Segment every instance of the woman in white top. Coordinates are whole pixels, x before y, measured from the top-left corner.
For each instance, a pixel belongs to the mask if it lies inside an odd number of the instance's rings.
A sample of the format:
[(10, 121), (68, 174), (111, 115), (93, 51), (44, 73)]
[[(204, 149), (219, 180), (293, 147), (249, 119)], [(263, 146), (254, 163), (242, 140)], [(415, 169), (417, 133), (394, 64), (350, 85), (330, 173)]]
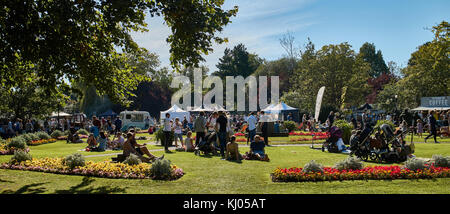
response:
[(175, 120), (175, 121), (172, 128), (174, 130), (175, 146), (178, 147), (178, 140), (179, 138), (182, 146), (183, 148), (184, 146), (183, 140), (182, 133), (183, 135), (182, 128), (183, 126), (178, 117)]

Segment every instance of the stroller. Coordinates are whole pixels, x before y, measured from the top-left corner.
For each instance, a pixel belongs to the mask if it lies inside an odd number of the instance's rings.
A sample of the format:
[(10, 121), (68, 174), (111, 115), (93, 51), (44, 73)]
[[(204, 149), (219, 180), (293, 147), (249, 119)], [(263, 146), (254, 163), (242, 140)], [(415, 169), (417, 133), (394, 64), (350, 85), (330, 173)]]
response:
[(404, 135), (408, 132), (408, 130), (404, 131), (398, 130), (395, 133), (392, 129), (388, 124), (382, 124), (376, 134), (377, 138), (382, 141), (382, 149), (373, 149), (369, 155), (370, 159), (374, 161), (391, 163), (402, 162), (406, 161), (408, 156), (414, 152), (414, 145), (411, 141), (411, 144), (407, 145), (404, 139)]
[[(394, 132), (391, 127), (387, 124), (382, 124), (379, 128), (375, 129), (370, 127), (366, 127), (363, 131), (359, 131), (351, 137), (350, 143), (351, 149), (351, 156), (355, 155), (364, 161), (368, 161), (369, 159), (373, 161), (380, 162), (395, 163), (402, 162), (407, 160), (408, 155), (414, 153), (414, 144), (407, 145), (403, 139), (404, 132)], [(370, 137), (375, 130), (375, 138)]]
[(330, 136), (322, 146), (322, 152), (324, 152), (326, 148), (326, 150), (331, 153), (339, 153), (340, 151), (338, 147), (337, 143), (340, 138), (342, 138), (343, 132), (342, 130), (335, 126), (334, 126), (330, 128)]
[(211, 132), (206, 135), (204, 139), (202, 139), (196, 147), (194, 151), (195, 156), (196, 155), (200, 155), (202, 153), (205, 155), (207, 155), (211, 153), (214, 155), (217, 155), (218, 153), (218, 148), (214, 145), (216, 141), (217, 137), (217, 136), (216, 132)]
[(362, 130), (363, 131), (359, 130), (354, 134), (351, 136), (350, 141), (350, 149), (351, 151), (350, 156), (357, 155), (355, 156), (365, 161), (367, 161), (369, 157), (371, 151), (370, 148), (370, 137), (374, 131), (374, 129), (369, 125)]

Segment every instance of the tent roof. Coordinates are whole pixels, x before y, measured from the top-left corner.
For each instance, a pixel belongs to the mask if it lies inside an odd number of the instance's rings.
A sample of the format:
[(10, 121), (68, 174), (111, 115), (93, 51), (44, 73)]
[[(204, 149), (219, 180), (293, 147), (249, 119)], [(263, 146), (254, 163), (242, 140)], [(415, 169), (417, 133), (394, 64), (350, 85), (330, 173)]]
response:
[(163, 113), (165, 113), (170, 112), (168, 113), (173, 112), (188, 112), (184, 110), (179, 107), (175, 104), (175, 105), (172, 106), (172, 107), (165, 111), (160, 112)]
[(110, 110), (107, 111), (99, 115), (117, 115), (115, 112), (110, 109)]
[(420, 106), (414, 109), (411, 110), (414, 111), (422, 111), (437, 110), (448, 110), (450, 109), (450, 105), (449, 107), (426, 107)]
[(357, 110), (358, 110), (373, 109), (372, 105), (371, 105), (367, 103), (363, 104), (365, 105), (360, 106)]
[(282, 102), (278, 104), (273, 106), (273, 107), (268, 110), (272, 110), (279, 111), (294, 110), (297, 110), (297, 108), (294, 108), (288, 105), (283, 102)]
[(210, 111), (226, 111), (226, 110), (223, 106), (213, 103), (215, 104), (207, 105), (205, 107), (206, 109), (210, 109)]

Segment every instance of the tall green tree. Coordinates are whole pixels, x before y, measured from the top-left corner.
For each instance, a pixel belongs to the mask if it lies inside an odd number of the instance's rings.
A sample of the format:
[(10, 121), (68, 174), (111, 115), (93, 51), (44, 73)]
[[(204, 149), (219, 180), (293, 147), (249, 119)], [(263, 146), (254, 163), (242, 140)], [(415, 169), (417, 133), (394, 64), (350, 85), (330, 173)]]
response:
[(219, 59), (219, 63), (215, 66), (219, 69), (212, 74), (223, 78), (227, 76), (243, 76), (244, 78), (250, 75), (255, 72), (255, 71), (263, 61), (263, 59), (259, 58), (256, 54), (252, 54), (248, 52), (246, 47), (242, 44), (238, 44), (232, 49), (226, 48), (224, 52), (224, 56)]
[[(33, 73), (39, 86), (51, 92), (55, 92), (56, 88), (65, 80), (82, 82), (95, 88), (100, 95), (106, 94), (115, 102), (129, 104), (128, 98), (141, 82), (149, 79), (147, 76), (132, 72), (132, 68), (128, 61), (127, 53), (139, 56), (145, 53), (129, 34), (133, 31), (143, 32), (149, 30), (145, 21), (146, 14), (152, 16), (163, 16), (165, 23), (171, 28), (172, 33), (166, 40), (170, 44), (171, 64), (176, 69), (183, 65), (195, 65), (204, 60), (201, 54), (209, 54), (213, 42), (222, 43), (227, 39), (219, 37), (215, 33), (221, 32), (224, 26), (231, 22), (230, 18), (237, 14), (237, 7), (227, 11), (221, 8), (225, 1), (209, 1), (137, 0), (121, 1), (99, 0), (51, 1), (43, 0), (13, 0), (0, 2), (0, 54), (2, 58), (0, 66), (0, 77), (2, 86), (9, 88), (16, 87)], [(21, 74), (13, 71), (19, 66), (33, 66), (35, 69), (25, 69)]]
[[(355, 52), (348, 43), (343, 43), (336, 45), (327, 45), (316, 51), (313, 44), (309, 41), (304, 50), (299, 61), (297, 69), (293, 75), (290, 92), (283, 96), (282, 100), (294, 106), (299, 106), (302, 111), (309, 112), (313, 112), (315, 105), (317, 93), (320, 87), (324, 86), (326, 87), (323, 99), (323, 105), (330, 109), (339, 109), (344, 102), (349, 106), (355, 106), (364, 102), (364, 94), (367, 94), (368, 88), (367, 83), (368, 73), (370, 68), (368, 63), (357, 59)], [(345, 89), (345, 96), (342, 95)]]
[(386, 64), (384, 60), (382, 55), (381, 50), (376, 51), (376, 48), (374, 44), (366, 42), (361, 47), (358, 54), (358, 57), (360, 57), (366, 62), (370, 64), (370, 68), (371, 68), (369, 73), (370, 77), (376, 78), (382, 74), (385, 74), (389, 72), (388, 66)]
[(441, 23), (433, 27), (431, 30), (434, 35), (434, 39), (418, 47), (416, 51), (411, 54), (407, 67), (401, 70), (401, 79), (385, 88), (380, 94), (379, 103), (386, 103), (396, 95), (398, 96), (397, 102), (398, 108), (414, 108), (420, 105), (420, 97), (447, 96), (450, 94), (450, 26), (448, 22), (443, 21)]

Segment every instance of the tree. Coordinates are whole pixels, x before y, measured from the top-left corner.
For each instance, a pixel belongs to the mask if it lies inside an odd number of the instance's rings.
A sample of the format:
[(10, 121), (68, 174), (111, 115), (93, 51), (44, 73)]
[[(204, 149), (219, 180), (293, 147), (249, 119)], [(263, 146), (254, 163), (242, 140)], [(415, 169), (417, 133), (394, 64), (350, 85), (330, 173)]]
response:
[(215, 66), (219, 69), (215, 72), (212, 74), (220, 77), (223, 78), (227, 76), (243, 76), (244, 78), (252, 74), (264, 60), (260, 58), (255, 54), (250, 54), (247, 49), (243, 44), (238, 44), (232, 49), (226, 48), (224, 52), (224, 56), (219, 59), (219, 63)]
[(69, 87), (66, 85), (61, 86), (58, 89), (58, 93), (53, 93), (49, 94), (42, 88), (38, 86), (36, 82), (32, 81), (27, 81), (20, 84), (20, 85), (12, 89), (7, 89), (2, 87), (0, 90), (1, 94), (5, 96), (6, 99), (2, 99), (3, 106), (5, 110), (6, 116), (12, 116), (15, 118), (42, 118), (49, 115), (53, 112), (58, 110), (62, 111), (62, 109), (65, 105), (68, 98), (63, 92), (65, 90), (61, 87)]
[[(418, 47), (416, 51), (412, 53), (406, 68), (400, 70), (401, 74), (394, 82), (386, 86), (377, 99), (377, 101), (387, 109), (392, 109), (393, 105), (391, 100), (397, 100), (395, 104), (398, 109), (413, 108), (417, 107), (420, 103), (421, 97), (446, 96), (450, 93), (450, 41), (449, 37), (450, 33), (450, 25), (445, 21), (442, 22), (430, 30), (434, 33), (434, 39)], [(397, 99), (394, 99), (395, 95), (397, 95)]]
[[(166, 24), (171, 28), (172, 34), (166, 40), (170, 44), (171, 62), (173, 67), (178, 69), (180, 65), (195, 65), (204, 60), (201, 54), (208, 54), (211, 50), (212, 42), (224, 43), (227, 39), (218, 37), (214, 34), (222, 31), (223, 27), (231, 22), (229, 18), (237, 14), (237, 7), (230, 10), (222, 10), (223, 1), (180, 1), (158, 0), (151, 1), (143, 0), (118, 1), (100, 0), (51, 1), (37, 0), (21, 1), (0, 1), (0, 51), (1, 60), (0, 73), (1, 85), (9, 89), (16, 87), (34, 74), (37, 85), (50, 92), (54, 92), (65, 80), (82, 82), (95, 88), (100, 95), (106, 94), (115, 102), (129, 104), (128, 97), (133, 95), (132, 91), (136, 89), (139, 83), (150, 79), (143, 74), (133, 73), (127, 57), (128, 53), (138, 56), (145, 54), (145, 50), (139, 47), (129, 33), (133, 31), (143, 32), (148, 30), (145, 20), (146, 12), (152, 16), (163, 16)], [(35, 69), (23, 69), (23, 73), (15, 73), (14, 70), (19, 67), (26, 67)]]
[(372, 43), (365, 42), (361, 47), (359, 52), (358, 57), (361, 57), (365, 62), (369, 63), (371, 68), (369, 74), (371, 77), (375, 78), (381, 75), (381, 74), (385, 74), (389, 72), (389, 70), (383, 58), (382, 54), (380, 50), (376, 51), (375, 47), (376, 46)]
[[(269, 80), (270, 80), (269, 76), (279, 76), (279, 90), (281, 94), (279, 95), (281, 96), (286, 92), (288, 91), (290, 87), (289, 80), (292, 76), (296, 67), (297, 67), (297, 63), (295, 63), (293, 69), (291, 63), (292, 63), (291, 59), (284, 57), (277, 60), (269, 61), (262, 63), (256, 70), (253, 74), (253, 75), (258, 76), (268, 76)], [(269, 81), (267, 87), (270, 88), (271, 86)]]
[[(327, 45), (316, 51), (313, 44), (309, 41), (301, 55), (297, 68), (292, 77), (290, 92), (281, 99), (294, 106), (299, 106), (302, 111), (309, 112), (313, 112), (315, 105), (317, 93), (320, 87), (325, 86), (326, 88), (323, 100), (323, 106), (329, 109), (339, 109), (344, 102), (347, 106), (356, 106), (364, 103), (364, 95), (369, 93), (367, 82), (368, 74), (370, 68), (368, 63), (358, 59), (348, 43), (343, 43), (336, 45)], [(344, 97), (341, 95), (346, 92)], [(294, 101), (300, 103), (291, 103)]]

